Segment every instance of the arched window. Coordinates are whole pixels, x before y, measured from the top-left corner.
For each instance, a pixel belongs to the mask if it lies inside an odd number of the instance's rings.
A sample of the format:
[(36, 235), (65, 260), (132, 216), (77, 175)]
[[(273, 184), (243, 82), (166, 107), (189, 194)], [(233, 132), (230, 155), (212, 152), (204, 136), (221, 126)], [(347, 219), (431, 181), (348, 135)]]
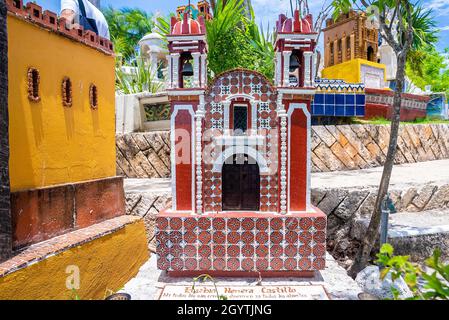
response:
[(62, 82), (62, 95), (63, 105), (66, 107), (71, 107), (73, 103), (72, 87), (72, 83), (70, 79), (71, 78), (65, 77)]
[(90, 105), (92, 109), (98, 109), (98, 91), (97, 87), (93, 84), (91, 84), (89, 91), (89, 95)]
[(374, 62), (376, 57), (375, 57), (374, 53), (374, 49), (371, 47), (373, 46), (369, 46), (367, 52), (367, 60), (370, 61)]
[(347, 55), (346, 58), (348, 60), (352, 59), (351, 58), (351, 49), (352, 51), (351, 44), (351, 38), (352, 37), (348, 36), (346, 38), (346, 52), (347, 50), (346, 55)]
[(29, 68), (27, 76), (28, 80), (28, 97), (30, 101), (34, 102), (38, 102), (41, 100), (39, 92), (40, 79), (40, 75), (38, 70), (34, 68)]

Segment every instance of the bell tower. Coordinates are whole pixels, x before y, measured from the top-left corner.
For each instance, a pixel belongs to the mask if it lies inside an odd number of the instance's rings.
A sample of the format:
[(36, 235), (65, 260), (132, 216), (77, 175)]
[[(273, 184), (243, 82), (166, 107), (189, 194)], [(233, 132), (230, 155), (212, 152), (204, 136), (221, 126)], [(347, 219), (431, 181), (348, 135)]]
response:
[(205, 88), (207, 84), (207, 51), (205, 23), (204, 16), (200, 15), (196, 20), (191, 18), (190, 12), (185, 12), (180, 19), (173, 17), (171, 19), (171, 31), (167, 38), (169, 43), (168, 45), (169, 55), (167, 56), (168, 62), (168, 80), (167, 89), (172, 89)]
[(317, 34), (313, 29), (313, 22), (312, 15), (309, 14), (302, 18), (299, 10), (295, 10), (293, 18), (288, 18), (283, 14), (280, 15), (276, 25), (277, 37), (275, 47), (276, 55), (275, 80), (276, 86), (287, 88), (309, 88), (313, 87), (316, 69), (315, 66), (316, 56), (314, 52), (316, 45)]
[(203, 14), (194, 19), (189, 5), (180, 18), (172, 17), (170, 33), (167, 37), (168, 43), (167, 67), (168, 71), (167, 90), (171, 106), (171, 144), (173, 152), (171, 161), (173, 198), (173, 210), (183, 211), (202, 212), (203, 205), (200, 195), (202, 188), (201, 168), (202, 164), (201, 135), (205, 113), (205, 101), (204, 96), (207, 85), (207, 50), (205, 20)]

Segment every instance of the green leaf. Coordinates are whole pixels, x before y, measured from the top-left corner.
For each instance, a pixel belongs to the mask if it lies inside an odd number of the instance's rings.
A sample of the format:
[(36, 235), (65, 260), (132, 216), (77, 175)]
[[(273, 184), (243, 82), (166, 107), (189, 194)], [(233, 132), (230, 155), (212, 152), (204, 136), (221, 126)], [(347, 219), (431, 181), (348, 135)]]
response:
[(387, 243), (383, 245), (380, 250), (380, 253), (383, 254), (390, 256), (392, 256), (394, 252), (394, 249), (392, 245), (388, 243)]
[(381, 270), (380, 275), (380, 279), (383, 280), (387, 277), (390, 272), (391, 268), (385, 268)]

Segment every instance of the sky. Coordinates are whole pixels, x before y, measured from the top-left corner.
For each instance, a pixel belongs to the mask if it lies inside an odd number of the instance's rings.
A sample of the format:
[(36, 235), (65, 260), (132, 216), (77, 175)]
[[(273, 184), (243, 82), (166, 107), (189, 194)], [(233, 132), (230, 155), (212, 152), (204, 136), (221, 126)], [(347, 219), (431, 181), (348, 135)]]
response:
[[(115, 8), (130, 7), (137, 7), (150, 12), (158, 12), (165, 14), (175, 11), (177, 6), (187, 4), (189, 0), (101, 0), (102, 6), (106, 6), (111, 5)], [(279, 14), (289, 12), (290, 4), (289, 0), (251, 0), (255, 11), (256, 18), (259, 24), (274, 26)], [(440, 35), (440, 40), (437, 47), (440, 51), (449, 46), (449, 0), (422, 0), (424, 7), (432, 9), (439, 29), (441, 30)], [(37, 0), (36, 2), (45, 8), (57, 12), (60, 10), (60, 0)], [(321, 9), (323, 0), (309, 0), (310, 9), (315, 17)], [(192, 4), (196, 4), (197, 0), (191, 0)], [(26, 0), (24, 2), (29, 2)]]

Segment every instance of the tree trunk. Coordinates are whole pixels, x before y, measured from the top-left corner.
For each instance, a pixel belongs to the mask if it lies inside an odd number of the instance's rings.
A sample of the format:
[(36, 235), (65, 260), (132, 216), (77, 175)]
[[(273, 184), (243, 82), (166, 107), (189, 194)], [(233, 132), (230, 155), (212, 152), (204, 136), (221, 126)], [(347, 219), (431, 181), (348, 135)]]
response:
[(12, 238), (11, 223), (10, 200), (9, 162), (9, 127), (8, 104), (8, 49), (7, 26), (7, 11), (5, 1), (1, 0), (0, 3), (0, 180), (0, 262), (9, 258), (12, 253)]
[(362, 243), (362, 245), (349, 272), (350, 276), (355, 278), (359, 272), (365, 268), (371, 256), (371, 253), (379, 236), (379, 230), (382, 212), (381, 211), (382, 204), (388, 192), (393, 167), (397, 149), (397, 145), (400, 122), (400, 115), (402, 100), (402, 96), (405, 80), (405, 67), (407, 54), (404, 52), (398, 55), (398, 67), (396, 77), (397, 86), (395, 91), (393, 108), (394, 110), (391, 125), (390, 139), (389, 146), (382, 177), (377, 197), (373, 214), (367, 231)]

